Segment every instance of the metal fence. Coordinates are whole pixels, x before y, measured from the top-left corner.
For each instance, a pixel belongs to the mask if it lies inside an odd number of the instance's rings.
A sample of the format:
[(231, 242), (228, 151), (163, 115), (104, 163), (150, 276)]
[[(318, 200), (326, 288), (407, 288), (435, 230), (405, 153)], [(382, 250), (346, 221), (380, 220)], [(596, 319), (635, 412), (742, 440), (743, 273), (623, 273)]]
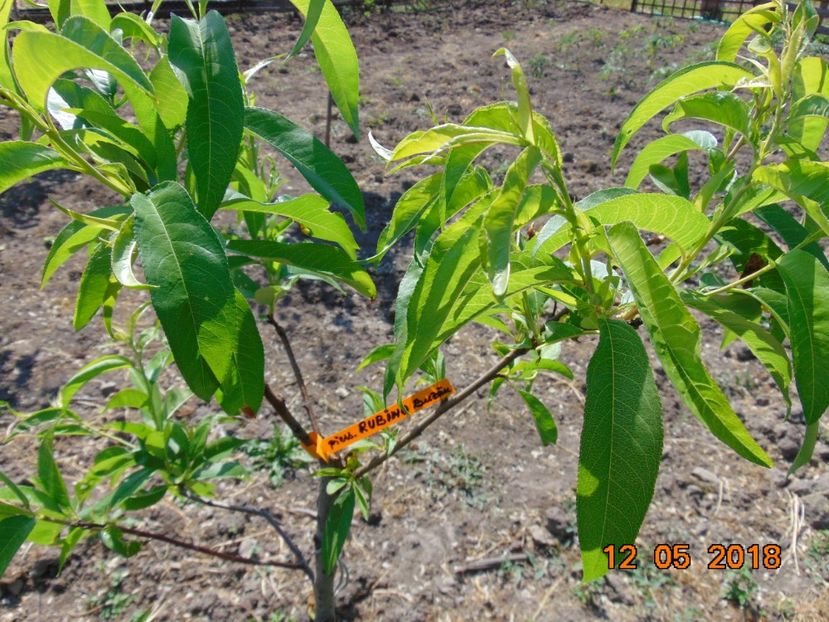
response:
[[(682, 18), (700, 18), (728, 22), (732, 21), (745, 11), (754, 6), (761, 4), (766, 0), (631, 0), (630, 10), (634, 12), (656, 15), (665, 15)], [(815, 0), (814, 4), (822, 19), (822, 23), (819, 31), (823, 34), (829, 34), (829, 0)], [(789, 3), (792, 7), (795, 3)]]

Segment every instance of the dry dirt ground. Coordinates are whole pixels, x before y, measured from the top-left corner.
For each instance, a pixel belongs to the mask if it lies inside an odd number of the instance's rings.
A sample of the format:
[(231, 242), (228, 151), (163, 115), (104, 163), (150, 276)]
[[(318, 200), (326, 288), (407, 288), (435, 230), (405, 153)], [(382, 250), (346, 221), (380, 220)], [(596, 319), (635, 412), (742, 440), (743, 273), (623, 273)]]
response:
[[(582, 586), (575, 532), (574, 492), (585, 366), (592, 344), (569, 344), (562, 354), (578, 380), (547, 379), (538, 387), (560, 426), (558, 445), (541, 449), (531, 419), (514, 395), (506, 393), (489, 411), (483, 394), (433, 427), (414, 447), (376, 473), (372, 521), (357, 519), (343, 559), (349, 575), (337, 595), (346, 620), (654, 620), (829, 619), (829, 444), (819, 443), (814, 461), (790, 480), (784, 474), (802, 439), (803, 421), (797, 412), (786, 422), (784, 405), (761, 366), (736, 345), (720, 353), (716, 328), (708, 323), (704, 354), (750, 429), (778, 464), (771, 471), (754, 467), (718, 444), (678, 401), (657, 367), (666, 413), (665, 458), (652, 506), (639, 538), (640, 569)], [(684, 60), (707, 58), (721, 25), (642, 17), (575, 2), (533, 2), (456, 3), (436, 13), (351, 15), (352, 33), (362, 61), (363, 123), (387, 146), (437, 118), (459, 120), (474, 107), (512, 95), (507, 71), (489, 56), (507, 44), (527, 68), (537, 109), (550, 117), (562, 143), (573, 192), (578, 196), (623, 179), (609, 170), (608, 153), (617, 127), (643, 90)], [(232, 565), (153, 542), (130, 560), (117, 558), (95, 541), (82, 545), (60, 576), (56, 576), (56, 551), (25, 546), (0, 583), (0, 620), (139, 620), (144, 613), (157, 620), (304, 620), (310, 586), (299, 574)], [(0, 397), (23, 411), (45, 406), (73, 371), (101, 352), (99, 323), (74, 334), (70, 317), (80, 264), (65, 266), (44, 292), (37, 285), (48, 242), (66, 220), (45, 201), (49, 195), (80, 211), (103, 204), (111, 198), (91, 183), (65, 174), (47, 174), (0, 197)], [(381, 370), (353, 371), (361, 357), (392, 334), (392, 301), (410, 249), (404, 245), (375, 271), (380, 297), (372, 303), (318, 286), (302, 286), (284, 302), (278, 314), (292, 336), (326, 430), (333, 431), (362, 413), (359, 385), (381, 386)], [(229, 550), (264, 556), (286, 554), (263, 522), (167, 500), (144, 515), (145, 526)], [(309, 57), (264, 72), (258, 79), (259, 104), (276, 108), (321, 135), (326, 104), (320, 76)], [(275, 488), (264, 474), (222, 487), (220, 497), (260, 504), (279, 514), (306, 551), (310, 550), (315, 482), (300, 468)], [(370, 229), (360, 240), (371, 247), (400, 193), (416, 179), (411, 171), (389, 178), (365, 139), (355, 144), (338, 121), (332, 141), (366, 192)], [(227, 18), (244, 68), (291, 45), (300, 23), (282, 14)], [(732, 572), (707, 569), (709, 544), (781, 544), (784, 562), (779, 571)], [(446, 347), (449, 378), (461, 387), (494, 360), (484, 329), (469, 329)], [(688, 570), (659, 571), (648, 560), (659, 543), (689, 543), (694, 562)], [(81, 440), (58, 443), (57, 456), (71, 481), (88, 465), (96, 449)], [(33, 445), (15, 442), (0, 449), (0, 469), (18, 479), (32, 472)], [(274, 338), (266, 345), (270, 380), (297, 400), (284, 355)], [(84, 416), (97, 417), (110, 386), (98, 383), (84, 391)], [(236, 429), (247, 438), (268, 435), (272, 423), (265, 415)], [(463, 573), (473, 561), (511, 555), (519, 560)], [(17, 123), (0, 111), (2, 139), (12, 138)], [(298, 192), (301, 184), (288, 175), (284, 192)]]

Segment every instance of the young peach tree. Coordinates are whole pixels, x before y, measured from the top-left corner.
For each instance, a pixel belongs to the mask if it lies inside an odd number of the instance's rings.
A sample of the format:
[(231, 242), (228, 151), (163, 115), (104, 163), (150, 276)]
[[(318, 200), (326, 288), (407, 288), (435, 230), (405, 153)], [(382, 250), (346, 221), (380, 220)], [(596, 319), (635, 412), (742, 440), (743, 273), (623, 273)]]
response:
[[(120, 13), (111, 18), (103, 3), (50, 3), (57, 30), (8, 20), (12, 0), (2, 0), (0, 18), (14, 42), (1, 48), (0, 101), (20, 114), (20, 139), (0, 144), (0, 191), (45, 170), (63, 168), (93, 177), (122, 197), (119, 203), (84, 214), (54, 204), (71, 219), (51, 247), (43, 272), (44, 283), (74, 253), (87, 250), (88, 262), (80, 280), (73, 325), (80, 329), (99, 314), (118, 351), (90, 362), (67, 381), (50, 407), (18, 418), (7, 439), (38, 438), (38, 474), (22, 482), (0, 475), (0, 571), (25, 541), (61, 547), (61, 565), (81, 539), (96, 537), (118, 554), (133, 555), (143, 540), (155, 539), (240, 563), (259, 563), (301, 570), (314, 585), (316, 620), (335, 620), (334, 578), (356, 507), (368, 514), (372, 472), (459, 403), (489, 384), (493, 398), (508, 384), (524, 399), (544, 445), (556, 443), (556, 421), (532, 389), (539, 373), (573, 374), (559, 358), (568, 340), (593, 340), (578, 467), (577, 518), (585, 581), (600, 578), (619, 558), (619, 546), (634, 542), (651, 500), (662, 453), (662, 407), (642, 335), (646, 334), (668, 377), (685, 403), (718, 440), (749, 461), (768, 468), (772, 461), (750, 434), (700, 358), (701, 331), (692, 310), (720, 323), (728, 341), (741, 340), (765, 367), (788, 403), (793, 382), (806, 420), (805, 442), (791, 469), (809, 462), (829, 395), (829, 264), (822, 248), (829, 231), (829, 165), (819, 157), (829, 119), (829, 71), (825, 60), (808, 52), (819, 19), (808, 0), (791, 9), (781, 0), (752, 8), (726, 30), (714, 60), (679, 70), (646, 95), (623, 123), (611, 158), (614, 164), (637, 132), (661, 113), (664, 135), (642, 146), (630, 166), (625, 184), (574, 201), (566, 184), (559, 147), (549, 120), (533, 109), (522, 67), (508, 50), (498, 50), (511, 70), (517, 100), (478, 108), (462, 122), (411, 133), (391, 151), (371, 142), (393, 169), (428, 165), (434, 169), (401, 197), (372, 257), (361, 260), (349, 225), (330, 205), (344, 207), (358, 227), (365, 223), (362, 195), (344, 165), (320, 141), (277, 113), (255, 107), (250, 82), (265, 62), (240, 75), (224, 21), (201, 4), (191, 19), (173, 17), (167, 35), (153, 28), (151, 19)], [(413, 256), (396, 298), (394, 342), (374, 348), (362, 365), (386, 362), (385, 385), (366, 394), (377, 413), (339, 434), (320, 427), (287, 334), (272, 313), (294, 282), (309, 277), (374, 296), (369, 268), (405, 236), (414, 235)], [(264, 400), (319, 464), (314, 561), (293, 542), (292, 529), (262, 507), (213, 500), (216, 478), (241, 476), (240, 439), (211, 433), (225, 420), (259, 413)], [(257, 561), (127, 525), (125, 516), (156, 504), (167, 495), (263, 518), (288, 545), (292, 559)], [(356, 56), (345, 28), (330, 1), (291, 0), (307, 19), (294, 53), (310, 40), (334, 101), (353, 130), (358, 133)], [(473, 321), (495, 330), (493, 366), (455, 394), (445, 380), (444, 343)], [(303, 398), (304, 416), (292, 414), (283, 396), (266, 385), (259, 315), (282, 341)], [(106, 405), (128, 415), (100, 426), (74, 412), (73, 398), (93, 377), (125, 370), (127, 381)], [(51, 451), (56, 437), (89, 436), (102, 447), (86, 474), (69, 488)], [(280, 199), (273, 161), (259, 150), (263, 143), (286, 158), (317, 192)], [(216, 402), (223, 412), (192, 421), (173, 416), (190, 397)], [(517, 153), (501, 179), (488, 172), (482, 154), (497, 144)], [(371, 443), (349, 443), (431, 405), (403, 431)], [(119, 295), (131, 288), (148, 297), (119, 324), (115, 311)], [(158, 379), (173, 361), (188, 388), (169, 388)], [(220, 211), (235, 213), (240, 224), (229, 230), (212, 223)], [(706, 174), (693, 186), (688, 175), (691, 158)], [(424, 382), (433, 386), (408, 398), (411, 388)]]

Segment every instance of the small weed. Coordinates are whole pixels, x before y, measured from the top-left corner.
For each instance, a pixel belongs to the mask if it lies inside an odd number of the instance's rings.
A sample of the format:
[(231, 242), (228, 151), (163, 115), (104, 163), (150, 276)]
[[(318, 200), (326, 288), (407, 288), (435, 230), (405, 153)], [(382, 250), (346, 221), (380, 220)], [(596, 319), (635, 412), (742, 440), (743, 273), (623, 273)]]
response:
[(744, 568), (734, 571), (728, 571), (724, 584), (723, 599), (737, 606), (741, 609), (749, 609), (753, 608), (752, 600), (759, 587), (749, 568)]
[(434, 499), (441, 499), (448, 495), (459, 498), (472, 507), (482, 509), (486, 504), (486, 498), (482, 495), (480, 490), (483, 480), (484, 466), (477, 457), (468, 453), (461, 444), (448, 451), (427, 448), (402, 453), (407, 463), (419, 463), (423, 465), (421, 473)]
[(269, 484), (276, 489), (283, 483), (286, 477), (290, 477), (296, 469), (304, 467), (312, 461), (309, 455), (303, 450), (299, 441), (292, 435), (288, 429), (274, 425), (272, 437), (268, 440), (251, 440), (244, 447), (244, 451), (251, 457), (254, 468), (267, 470)]
[(695, 607), (686, 607), (680, 612), (674, 614), (673, 622), (695, 622), (698, 620), (704, 619), (704, 612)]
[(662, 570), (657, 569), (654, 565), (642, 562), (629, 576), (632, 585), (636, 587), (642, 595), (644, 600), (644, 604), (648, 607), (656, 607), (656, 602), (655, 595), (662, 592), (667, 588), (675, 585), (675, 581), (672, 575)]
[(807, 567), (813, 575), (816, 581), (822, 583), (829, 580), (829, 530), (819, 530), (815, 534), (810, 543), (805, 562)]
[(122, 590), (124, 581), (129, 574), (127, 571), (122, 570), (114, 572), (109, 588), (103, 593), (90, 598), (89, 601), (91, 605), (97, 609), (99, 619), (104, 620), (111, 620), (122, 619), (126, 609), (134, 598), (132, 594), (124, 594)]
[(504, 31), (501, 33), (502, 39), (506, 42), (513, 41), (516, 37), (515, 31), (511, 31), (507, 30), (508, 31)]
[(589, 583), (580, 583), (572, 588), (571, 592), (587, 609), (595, 610), (599, 609), (598, 600), (603, 591), (604, 581), (593, 581)]
[(529, 62), (530, 71), (531, 75), (537, 79), (542, 79), (550, 63), (550, 59), (546, 54), (540, 53), (530, 59)]

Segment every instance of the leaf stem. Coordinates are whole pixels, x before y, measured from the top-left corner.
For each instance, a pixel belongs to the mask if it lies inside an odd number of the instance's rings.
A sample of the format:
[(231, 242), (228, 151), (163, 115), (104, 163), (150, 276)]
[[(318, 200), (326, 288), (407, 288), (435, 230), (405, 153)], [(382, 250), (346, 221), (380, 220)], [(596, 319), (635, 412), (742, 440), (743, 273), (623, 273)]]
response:
[(718, 294), (727, 292), (731, 290), (755, 279), (761, 275), (766, 273), (777, 267), (776, 264), (770, 261), (767, 265), (754, 272), (726, 285), (709, 292), (702, 292), (703, 295), (708, 296), (716, 295)]

